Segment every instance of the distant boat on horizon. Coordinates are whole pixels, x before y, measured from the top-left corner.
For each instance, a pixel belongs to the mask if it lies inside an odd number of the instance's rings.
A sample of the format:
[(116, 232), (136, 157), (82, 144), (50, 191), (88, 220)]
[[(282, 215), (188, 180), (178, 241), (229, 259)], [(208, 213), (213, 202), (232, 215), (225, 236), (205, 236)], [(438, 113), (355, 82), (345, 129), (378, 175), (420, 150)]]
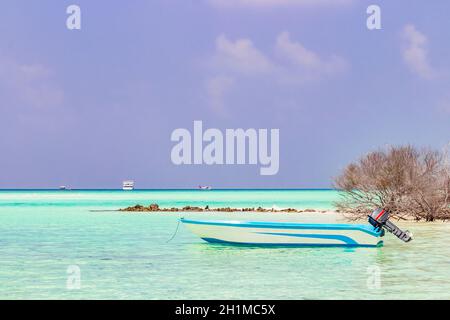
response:
[(122, 189), (125, 191), (130, 191), (134, 190), (134, 181), (132, 180), (125, 180), (127, 181), (123, 181), (122, 185)]
[(59, 186), (59, 190), (63, 190), (61, 191), (66, 190), (70, 190), (72, 189), (66, 186), (62, 185), (63, 186)]
[(213, 188), (210, 186), (203, 186), (199, 185), (198, 188), (201, 190), (210, 190)]

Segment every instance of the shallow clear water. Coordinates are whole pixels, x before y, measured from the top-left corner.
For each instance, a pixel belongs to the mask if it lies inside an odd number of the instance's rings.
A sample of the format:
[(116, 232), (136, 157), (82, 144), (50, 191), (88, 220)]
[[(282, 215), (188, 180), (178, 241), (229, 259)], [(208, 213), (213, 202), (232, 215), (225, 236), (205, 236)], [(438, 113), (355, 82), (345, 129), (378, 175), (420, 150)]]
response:
[[(181, 225), (174, 239), (168, 243), (177, 226), (177, 220), (181, 215), (208, 218), (229, 218), (247, 220), (297, 221), (334, 220), (333, 216), (321, 214), (204, 214), (147, 214), (108, 212), (90, 212), (91, 209), (111, 209), (139, 203), (144, 204), (156, 202), (163, 206), (200, 205), (240, 207), (265, 206), (330, 209), (338, 194), (331, 190), (247, 191), (227, 191), (26, 191), (0, 191), (0, 298), (7, 299), (29, 298), (34, 299), (104, 299), (108, 298), (127, 299), (409, 299), (450, 299), (450, 223), (398, 223), (414, 233), (416, 239), (406, 245), (388, 234), (385, 238), (385, 246), (380, 248), (246, 248), (207, 244), (193, 235)], [(68, 290), (66, 283), (68, 278), (67, 268), (72, 265), (80, 267), (81, 289)]]

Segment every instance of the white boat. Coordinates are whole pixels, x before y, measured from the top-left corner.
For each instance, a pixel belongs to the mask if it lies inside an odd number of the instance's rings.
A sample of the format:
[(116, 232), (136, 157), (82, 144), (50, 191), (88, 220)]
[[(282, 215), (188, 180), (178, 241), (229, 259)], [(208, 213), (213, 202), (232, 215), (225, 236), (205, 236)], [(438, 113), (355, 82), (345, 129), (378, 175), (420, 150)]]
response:
[(318, 247), (375, 247), (382, 246), (383, 242), (381, 239), (384, 235), (386, 230), (406, 242), (412, 240), (412, 234), (408, 231), (401, 230), (389, 221), (389, 211), (377, 208), (369, 217), (369, 224), (322, 224), (275, 222), (227, 221), (195, 220), (182, 218), (181, 221), (195, 234), (205, 241), (212, 243), (259, 246), (295, 246)]
[(123, 190), (128, 191), (134, 190), (134, 181), (130, 180), (126, 180), (128, 181), (123, 181), (122, 188)]
[(210, 186), (199, 186), (198, 188), (201, 190), (210, 190), (213, 188)]
[(226, 221), (191, 220), (183, 218), (181, 220), (188, 228), (192, 232), (207, 242), (214, 243), (245, 245), (292, 246), (344, 246), (349, 247), (360, 246), (373, 247), (382, 245), (381, 237), (383, 236), (384, 232), (370, 225), (346, 224), (310, 224), (275, 222)]

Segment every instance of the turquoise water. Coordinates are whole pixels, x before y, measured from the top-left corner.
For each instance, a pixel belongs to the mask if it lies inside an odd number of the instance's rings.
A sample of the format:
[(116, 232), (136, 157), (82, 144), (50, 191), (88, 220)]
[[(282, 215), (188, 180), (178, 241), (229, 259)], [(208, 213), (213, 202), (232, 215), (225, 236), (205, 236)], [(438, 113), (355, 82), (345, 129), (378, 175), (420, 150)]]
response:
[[(299, 221), (323, 218), (323, 214), (225, 214), (204, 213), (198, 214), (148, 214), (89, 211), (113, 209), (138, 203), (145, 204), (156, 202), (163, 206), (199, 205), (241, 207), (285, 207), (330, 209), (338, 195), (335, 191), (323, 190), (213, 191), (0, 191), (0, 298), (7, 299), (219, 299), (406, 299), (450, 299), (450, 223), (397, 223), (415, 233), (415, 240), (406, 245), (388, 234), (385, 239), (385, 247), (352, 249), (336, 248), (245, 248), (206, 244), (181, 226), (173, 240), (167, 243), (175, 231), (178, 217), (229, 218), (247, 220)], [(68, 266), (77, 266), (80, 271), (80, 289), (67, 289)]]
[(138, 203), (143, 204), (158, 203), (161, 207), (199, 206), (203, 207), (208, 205), (212, 208), (217, 207), (256, 207), (260, 206), (270, 208), (274, 206), (285, 208), (289, 207), (296, 208), (314, 208), (329, 209), (333, 208), (332, 202), (338, 199), (338, 193), (333, 190), (214, 190), (210, 191), (190, 190), (138, 190), (131, 192), (124, 192), (120, 190), (102, 190), (100, 191), (0, 191), (0, 207), (11, 206), (17, 207), (21, 206), (28, 207), (32, 206), (59, 207), (89, 207), (94, 209), (115, 208), (134, 205)]

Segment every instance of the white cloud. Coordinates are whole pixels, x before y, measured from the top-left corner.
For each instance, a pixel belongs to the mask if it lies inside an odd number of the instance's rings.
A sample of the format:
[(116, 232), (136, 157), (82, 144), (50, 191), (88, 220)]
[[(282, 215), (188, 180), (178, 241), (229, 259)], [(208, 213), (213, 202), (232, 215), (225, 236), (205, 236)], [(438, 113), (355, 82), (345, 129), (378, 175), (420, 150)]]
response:
[(346, 60), (333, 54), (329, 59), (323, 59), (316, 53), (307, 49), (299, 42), (292, 41), (288, 32), (283, 32), (277, 37), (275, 49), (277, 53), (283, 58), (295, 66), (301, 69), (304, 73), (311, 72), (317, 76), (321, 74), (331, 74), (340, 72), (345, 70), (347, 66)]
[(216, 40), (215, 52), (210, 60), (212, 75), (206, 82), (206, 88), (211, 108), (221, 114), (226, 114), (225, 97), (234, 88), (239, 81), (251, 78), (252, 82), (264, 79), (276, 84), (299, 85), (317, 81), (346, 71), (348, 64), (344, 59), (335, 55), (331, 55), (327, 58), (323, 58), (317, 53), (308, 49), (299, 42), (293, 41), (288, 32), (281, 32), (276, 39), (272, 52), (277, 53), (272, 55), (266, 54), (257, 48), (250, 39), (243, 38), (235, 40), (230, 40), (224, 35), (220, 35)]
[(206, 87), (209, 99), (209, 103), (212, 109), (218, 113), (222, 115), (227, 114), (225, 104), (225, 97), (228, 92), (234, 84), (234, 79), (230, 77), (226, 76), (216, 76), (207, 80)]
[(299, 42), (293, 41), (288, 32), (282, 32), (277, 36), (274, 47), (276, 55), (272, 57), (265, 54), (255, 46), (250, 39), (242, 38), (234, 41), (230, 40), (224, 35), (220, 35), (216, 40), (216, 49), (212, 59), (212, 64), (216, 71), (229, 74), (238, 74), (248, 76), (265, 76), (269, 75), (277, 77), (282, 77), (286, 74), (299, 77), (303, 80), (316, 79), (326, 75), (330, 75), (345, 71), (348, 65), (344, 59), (336, 55), (332, 55), (328, 58), (323, 58), (315, 52), (308, 49)]
[(51, 72), (49, 68), (40, 64), (28, 64), (20, 63), (15, 60), (0, 56), (0, 89), (4, 89), (6, 93), (4, 94), (3, 99), (8, 101), (8, 106), (4, 103), (3, 107), (18, 105), (25, 105), (37, 108), (44, 108), (53, 107), (60, 104), (63, 99), (63, 93), (51, 80)]
[(405, 62), (411, 71), (426, 79), (430, 79), (434, 77), (435, 73), (429, 61), (428, 54), (428, 45), (427, 47), (428, 40), (426, 36), (422, 33), (416, 29), (414, 25), (409, 24), (403, 28), (402, 35), (405, 41), (405, 46), (403, 50), (403, 58)]
[(227, 39), (226, 35), (220, 35), (216, 40), (216, 53), (213, 60), (215, 65), (220, 68), (230, 69), (229, 70), (247, 74), (264, 73), (270, 72), (273, 67), (269, 59), (261, 52), (255, 48), (251, 40), (247, 39), (239, 39), (233, 42)]
[(208, 0), (208, 2), (214, 6), (224, 8), (263, 8), (286, 7), (301, 7), (324, 6), (335, 6), (346, 5), (355, 1), (353, 0)]

